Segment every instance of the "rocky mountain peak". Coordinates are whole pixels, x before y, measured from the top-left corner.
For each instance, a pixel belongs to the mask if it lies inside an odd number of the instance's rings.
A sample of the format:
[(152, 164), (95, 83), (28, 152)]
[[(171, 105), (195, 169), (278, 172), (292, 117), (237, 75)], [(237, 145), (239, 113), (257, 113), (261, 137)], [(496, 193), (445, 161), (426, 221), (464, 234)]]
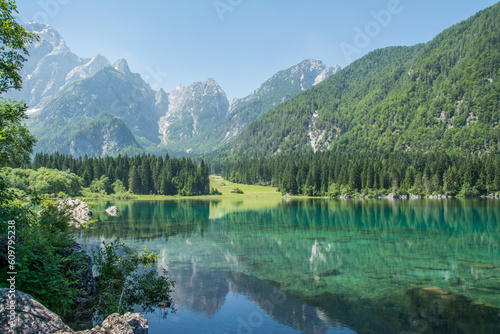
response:
[(127, 74), (131, 73), (130, 69), (126, 60), (122, 58), (122, 59), (117, 60), (113, 65), (113, 67), (118, 71)]
[(34, 22), (30, 22), (25, 25), (26, 30), (34, 33), (39, 36), (39, 41), (34, 41), (29, 47), (29, 51), (40, 49), (42, 49), (44, 53), (48, 54), (51, 53), (61, 53), (70, 52), (70, 51), (61, 35), (51, 26)]

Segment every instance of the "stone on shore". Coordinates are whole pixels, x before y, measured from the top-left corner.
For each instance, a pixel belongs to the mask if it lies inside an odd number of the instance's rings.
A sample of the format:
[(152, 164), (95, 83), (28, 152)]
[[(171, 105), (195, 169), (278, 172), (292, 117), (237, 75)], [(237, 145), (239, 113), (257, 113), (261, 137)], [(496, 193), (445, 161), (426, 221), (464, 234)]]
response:
[(70, 219), (69, 225), (77, 228), (88, 223), (93, 214), (88, 204), (83, 201), (76, 199), (67, 198), (66, 200), (58, 200), (57, 204), (60, 210), (65, 207), (69, 210), (71, 221)]
[(399, 195), (392, 193), (388, 195), (387, 196), (386, 198), (390, 200), (394, 200), (399, 199)]
[(121, 316), (115, 313), (108, 316), (104, 321), (101, 326), (97, 326), (90, 330), (81, 331), (77, 332), (69, 332), (59, 331), (54, 334), (68, 334), (72, 333), (79, 334), (148, 334), (149, 326), (143, 314), (137, 313), (127, 313)]
[[(18, 291), (12, 294), (12, 299), (9, 299), (10, 289), (0, 289), (0, 333), (21, 333), (25, 334), (54, 333), (58, 331), (73, 332), (57, 315), (46, 308), (31, 296), (25, 293)], [(9, 309), (11, 302), (15, 302), (13, 311)]]
[[(0, 290), (0, 333), (17, 334), (17, 333), (30, 334), (67, 334), (71, 333), (84, 334), (147, 334), (149, 329), (147, 321), (143, 315), (138, 313), (127, 313), (121, 316), (118, 314), (112, 314), (105, 319), (101, 326), (96, 326), (95, 328), (78, 332), (75, 332), (63, 322), (59, 316), (49, 310), (30, 295), (19, 291), (12, 292), (12, 300), (9, 299), (10, 289), (4, 288)], [(15, 302), (12, 313), (9, 308), (11, 304), (11, 300)]]

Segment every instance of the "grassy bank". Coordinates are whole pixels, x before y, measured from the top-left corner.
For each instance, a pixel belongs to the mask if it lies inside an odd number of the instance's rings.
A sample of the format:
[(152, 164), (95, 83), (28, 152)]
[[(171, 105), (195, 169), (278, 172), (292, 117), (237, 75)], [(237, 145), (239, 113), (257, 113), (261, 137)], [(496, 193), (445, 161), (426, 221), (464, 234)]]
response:
[[(157, 195), (139, 195), (124, 193), (126, 194), (112, 194), (108, 195), (96, 194), (86, 194), (85, 199), (100, 199), (129, 200), (161, 200), (184, 199), (192, 199), (196, 200), (205, 199), (215, 200), (230, 199), (257, 199), (261, 198), (272, 199), (282, 199), (283, 195), (275, 188), (265, 186), (249, 185), (233, 183), (225, 180), (219, 176), (212, 175), (210, 178), (210, 187), (218, 190), (221, 195), (186, 196), (181, 196), (177, 195), (173, 196)], [(237, 188), (239, 189), (244, 193), (233, 193), (232, 191)]]

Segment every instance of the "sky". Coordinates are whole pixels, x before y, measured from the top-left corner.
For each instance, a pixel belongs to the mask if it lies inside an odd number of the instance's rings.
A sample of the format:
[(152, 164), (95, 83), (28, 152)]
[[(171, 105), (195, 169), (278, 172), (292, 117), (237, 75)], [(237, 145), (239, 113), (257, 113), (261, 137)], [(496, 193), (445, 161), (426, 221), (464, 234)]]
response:
[(428, 42), (445, 29), (496, 3), (492, 0), (362, 0), (356, 1), (336, 0), (84, 0), (17, 0), (19, 22), (34, 21), (51, 25), (60, 33), (72, 51), (79, 56), (87, 58), (101, 53), (112, 62), (124, 57), (133, 71), (138, 73), (155, 89), (164, 88), (168, 93), (180, 84), (186, 86), (212, 77), (222, 87), (229, 99), (245, 97), (276, 73), (309, 58), (319, 59), (330, 66), (339, 65), (343, 68), (373, 50), (384, 47)]

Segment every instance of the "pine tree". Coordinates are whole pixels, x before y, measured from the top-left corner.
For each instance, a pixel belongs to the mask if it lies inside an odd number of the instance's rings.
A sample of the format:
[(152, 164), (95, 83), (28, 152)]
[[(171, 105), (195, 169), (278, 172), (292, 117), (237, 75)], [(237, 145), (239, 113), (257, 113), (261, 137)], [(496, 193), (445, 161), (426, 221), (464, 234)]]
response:
[(139, 174), (138, 169), (135, 165), (133, 165), (130, 170), (129, 175), (129, 189), (132, 193), (137, 194), (141, 194), (142, 190), (141, 179)]

